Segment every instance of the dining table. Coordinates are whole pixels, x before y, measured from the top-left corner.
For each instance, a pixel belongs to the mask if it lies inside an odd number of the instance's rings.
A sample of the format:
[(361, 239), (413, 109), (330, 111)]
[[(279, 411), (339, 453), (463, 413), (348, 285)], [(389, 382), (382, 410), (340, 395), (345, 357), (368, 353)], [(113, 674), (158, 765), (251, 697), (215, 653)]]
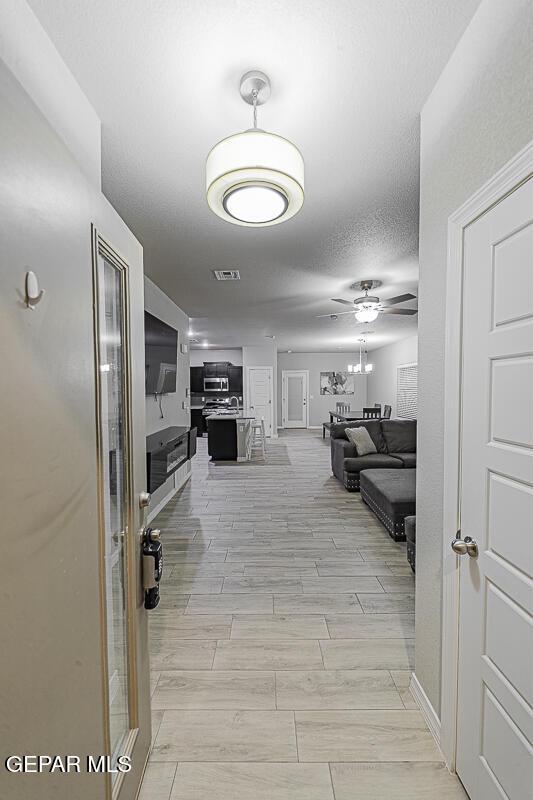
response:
[(350, 413), (352, 412), (342, 413), (337, 411), (333, 411), (329, 410), (330, 423), (333, 423), (335, 419), (340, 422), (344, 422), (358, 420), (363, 418), (361, 413)]

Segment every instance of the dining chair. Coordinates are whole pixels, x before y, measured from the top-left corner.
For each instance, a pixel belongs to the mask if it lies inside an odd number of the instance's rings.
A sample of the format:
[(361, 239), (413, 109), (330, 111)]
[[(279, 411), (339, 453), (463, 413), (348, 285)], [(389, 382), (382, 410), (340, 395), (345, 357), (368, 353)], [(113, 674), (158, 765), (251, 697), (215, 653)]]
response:
[(381, 419), (381, 410), (375, 407), (363, 407), (363, 419)]

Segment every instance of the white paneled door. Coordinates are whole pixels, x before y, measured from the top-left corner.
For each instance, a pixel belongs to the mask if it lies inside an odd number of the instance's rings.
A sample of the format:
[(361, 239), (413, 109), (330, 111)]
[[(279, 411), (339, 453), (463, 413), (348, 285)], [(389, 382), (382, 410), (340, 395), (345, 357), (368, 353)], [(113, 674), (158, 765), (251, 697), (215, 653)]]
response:
[(283, 428), (308, 428), (308, 392), (309, 374), (307, 370), (283, 370), (282, 375), (282, 424)]
[(472, 800), (523, 800), (533, 796), (533, 427), (533, 179), (529, 179), (464, 230), (463, 396), (461, 488), (461, 538), (471, 537), (478, 546), (477, 558), (472, 542), (460, 559), (460, 606), (457, 771)]
[(266, 436), (272, 436), (273, 379), (273, 369), (270, 367), (249, 367), (247, 371), (248, 378), (247, 382), (248, 392), (248, 412), (258, 420), (264, 419)]

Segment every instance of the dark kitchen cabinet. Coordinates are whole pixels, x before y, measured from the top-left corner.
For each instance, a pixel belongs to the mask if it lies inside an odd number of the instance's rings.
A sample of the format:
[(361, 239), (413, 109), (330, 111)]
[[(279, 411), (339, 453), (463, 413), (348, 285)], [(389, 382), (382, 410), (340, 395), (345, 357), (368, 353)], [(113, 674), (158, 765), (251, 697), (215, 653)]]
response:
[(191, 393), (202, 394), (204, 391), (203, 379), (204, 375), (204, 367), (195, 366), (190, 368), (190, 389)]
[(228, 374), (229, 366), (228, 362), (218, 362), (216, 365), (216, 377), (228, 377)]
[(229, 377), (229, 393), (234, 394), (241, 395), (243, 391), (243, 368), (240, 366), (236, 366), (230, 365), (228, 377)]
[(197, 428), (197, 434), (200, 438), (206, 430), (205, 418), (203, 415), (203, 408), (195, 408), (191, 410), (191, 428)]
[(203, 369), (204, 373), (204, 377), (210, 378), (213, 377), (217, 377), (217, 364), (214, 362), (204, 362), (204, 366)]

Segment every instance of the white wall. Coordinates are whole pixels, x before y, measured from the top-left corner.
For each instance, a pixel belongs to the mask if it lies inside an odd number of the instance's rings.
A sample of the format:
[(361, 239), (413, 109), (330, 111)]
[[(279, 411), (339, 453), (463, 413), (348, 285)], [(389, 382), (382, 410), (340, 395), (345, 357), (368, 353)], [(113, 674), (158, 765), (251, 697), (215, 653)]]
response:
[(435, 710), (440, 714), (441, 646), (443, 447), (445, 304), (448, 217), (498, 170), (533, 138), (533, 104), (530, 99), (533, 82), (533, 4), (528, 0), (483, 0), (423, 109), (421, 120), (420, 286), (419, 339), (419, 386), (417, 504), (416, 675)]
[(97, 188), (101, 187), (101, 124), (99, 118), (43, 28), (28, 5), (20, 0), (2, 0), (2, 13), (0, 37), (0, 56), (70, 151), (85, 174)]
[(418, 357), (418, 336), (414, 335), (372, 351), (368, 355), (368, 360), (373, 363), (374, 371), (368, 376), (367, 391), (368, 406), (373, 406), (377, 401), (383, 405), (387, 404), (392, 406), (391, 416), (396, 417), (397, 366), (412, 363), (417, 363)]
[(355, 395), (340, 395), (336, 397), (329, 395), (320, 395), (320, 372), (333, 371), (346, 371), (347, 364), (354, 361), (354, 357), (348, 353), (278, 353), (278, 383), (277, 404), (279, 425), (282, 426), (282, 370), (309, 370), (309, 426), (319, 426), (324, 422), (329, 421), (329, 409), (335, 410), (336, 402), (343, 401), (350, 405), (352, 411), (359, 412), (367, 402), (367, 376), (355, 376)]
[[(154, 400), (154, 396), (146, 396), (146, 434), (149, 435), (165, 428), (173, 426), (190, 426), (190, 411), (182, 408), (184, 400), (190, 405), (190, 399), (185, 395), (190, 383), (189, 353), (182, 355), (180, 345), (188, 342), (188, 334), (189, 318), (166, 294), (149, 279), (145, 277), (144, 287), (145, 295), (145, 309), (152, 314), (174, 328), (178, 330), (178, 343), (176, 392), (167, 394), (161, 397), (164, 419), (160, 417), (159, 403)], [(173, 475), (153, 493), (150, 508), (151, 510), (174, 488), (175, 480)]]
[(243, 361), (242, 352), (242, 348), (236, 348), (221, 350), (213, 350), (205, 348), (206, 349), (195, 349), (190, 351), (190, 366), (203, 366), (204, 362), (229, 362), (235, 366), (242, 366)]

